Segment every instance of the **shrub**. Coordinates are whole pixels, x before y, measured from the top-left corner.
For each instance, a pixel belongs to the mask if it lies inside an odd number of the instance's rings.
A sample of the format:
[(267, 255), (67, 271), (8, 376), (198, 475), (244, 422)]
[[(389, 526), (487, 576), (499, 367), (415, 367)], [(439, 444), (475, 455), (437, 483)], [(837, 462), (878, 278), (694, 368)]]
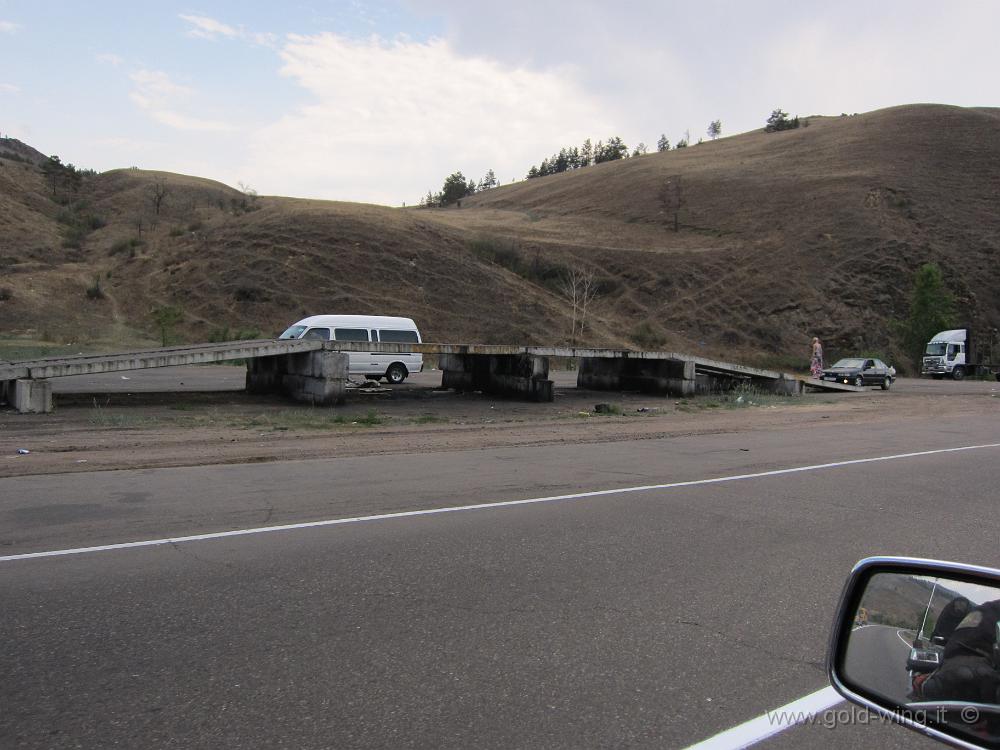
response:
[(775, 109), (768, 118), (765, 128), (765, 132), (773, 132), (797, 128), (801, 125), (798, 116), (789, 120), (788, 114), (780, 109)]
[(234, 293), (234, 298), (238, 301), (255, 303), (268, 301), (270, 298), (266, 291), (257, 287), (241, 286), (236, 289)]
[(228, 325), (223, 327), (214, 329), (208, 334), (208, 343), (216, 343), (229, 341), (250, 340), (260, 338), (260, 331), (256, 329), (239, 329), (231, 330)]
[(104, 299), (105, 295), (100, 285), (100, 279), (99, 275), (95, 275), (93, 284), (85, 290), (87, 298), (93, 300)]
[(530, 258), (525, 256), (516, 241), (492, 237), (479, 237), (468, 242), (469, 249), (482, 260), (499, 265), (529, 281), (558, 292), (560, 280), (568, 270), (564, 265), (544, 260), (537, 250)]
[(73, 224), (65, 227), (63, 231), (63, 236), (62, 247), (80, 249), (90, 230), (84, 226), (77, 224)]
[(12, 288), (4, 287), (0, 289), (0, 301), (7, 301), (13, 298), (14, 294)]
[(660, 348), (665, 344), (666, 340), (664, 335), (647, 321), (643, 321), (636, 326), (632, 331), (630, 337), (633, 342), (642, 350), (656, 350)]
[(127, 253), (130, 258), (135, 256), (137, 248), (143, 244), (143, 241), (136, 238), (129, 238), (116, 241), (109, 250), (108, 254), (111, 256)]

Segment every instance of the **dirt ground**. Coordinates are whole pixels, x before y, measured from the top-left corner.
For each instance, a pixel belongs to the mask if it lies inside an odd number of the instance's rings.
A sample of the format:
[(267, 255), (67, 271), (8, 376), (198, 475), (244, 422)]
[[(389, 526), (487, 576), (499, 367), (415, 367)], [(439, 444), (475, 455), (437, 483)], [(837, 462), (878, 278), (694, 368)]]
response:
[[(227, 367), (190, 367), (135, 372), (126, 380), (121, 375), (62, 379), (56, 383), (56, 410), (48, 415), (23, 415), (0, 410), (0, 476), (6, 476), (424, 452), (457, 451), (510, 446), (628, 441), (711, 433), (735, 433), (807, 425), (820, 429), (832, 423), (896, 423), (905, 430), (908, 420), (932, 416), (968, 414), (971, 419), (992, 419), (1000, 412), (1000, 382), (899, 380), (890, 391), (777, 397), (750, 393), (681, 399), (634, 393), (610, 393), (576, 389), (573, 372), (553, 372), (557, 392), (554, 402), (541, 404), (440, 390), (440, 372), (421, 373), (387, 393), (367, 395), (352, 392), (345, 407), (312, 407), (238, 391), (243, 370)], [(597, 404), (609, 404), (609, 413), (595, 412)]]

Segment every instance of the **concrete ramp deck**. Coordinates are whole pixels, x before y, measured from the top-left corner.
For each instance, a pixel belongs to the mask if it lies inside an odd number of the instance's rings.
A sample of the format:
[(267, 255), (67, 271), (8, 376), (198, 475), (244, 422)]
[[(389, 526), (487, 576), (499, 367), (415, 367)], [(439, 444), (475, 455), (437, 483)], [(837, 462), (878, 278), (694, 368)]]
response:
[(11, 362), (0, 362), (0, 382), (25, 378), (36, 379), (194, 364), (202, 364), (322, 350), (324, 341), (278, 340), (251, 340), (166, 347), (105, 354), (84, 354)]
[(865, 392), (871, 389), (871, 386), (867, 386), (859, 387), (834, 381), (825, 381), (809, 377), (797, 376), (805, 387), (817, 390), (831, 392)]
[[(553, 383), (548, 377), (550, 357), (573, 358), (579, 362), (577, 387), (599, 390), (634, 390), (679, 396), (722, 391), (745, 386), (787, 395), (801, 394), (804, 384), (816, 386), (799, 376), (675, 352), (575, 347), (428, 343), (383, 343), (269, 339), (186, 345), (106, 354), (84, 354), (0, 363), (0, 399), (11, 403), (18, 411), (46, 412), (52, 409), (51, 378), (152, 368), (243, 360), (247, 363), (247, 390), (256, 393), (278, 392), (295, 399), (317, 404), (342, 404), (347, 388), (350, 352), (417, 353), (437, 356), (444, 387), (545, 401), (554, 399)], [(849, 386), (819, 384), (827, 390), (859, 390)]]

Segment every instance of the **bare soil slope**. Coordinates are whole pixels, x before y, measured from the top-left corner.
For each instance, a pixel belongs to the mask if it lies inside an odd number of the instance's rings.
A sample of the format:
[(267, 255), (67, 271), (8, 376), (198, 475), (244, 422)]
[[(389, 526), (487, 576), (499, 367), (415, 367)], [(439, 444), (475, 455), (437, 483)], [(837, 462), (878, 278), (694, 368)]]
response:
[[(501, 187), (463, 200), (462, 207), (420, 210), (270, 197), (255, 198), (212, 181), (159, 172), (116, 170), (87, 179), (76, 195), (52, 195), (35, 165), (0, 157), (0, 288), (0, 334), (123, 341), (156, 335), (151, 310), (170, 304), (184, 311), (175, 335), (195, 340), (238, 331), (274, 334), (304, 314), (341, 311), (411, 315), (430, 340), (559, 343), (570, 339), (569, 305), (559, 294), (559, 276), (570, 268), (595, 271), (601, 292), (589, 314), (586, 343), (684, 348), (751, 359), (802, 359), (809, 336), (826, 338), (830, 354), (869, 349), (897, 355), (889, 321), (904, 315), (913, 270), (930, 260), (941, 265), (967, 316), (982, 325), (1000, 326), (1000, 265), (1000, 110), (913, 104), (853, 117), (809, 118), (807, 127), (778, 133), (757, 132)], [(104, 222), (72, 247), (66, 236), (74, 217), (94, 215)], [(101, 295), (85, 293), (99, 281)]]

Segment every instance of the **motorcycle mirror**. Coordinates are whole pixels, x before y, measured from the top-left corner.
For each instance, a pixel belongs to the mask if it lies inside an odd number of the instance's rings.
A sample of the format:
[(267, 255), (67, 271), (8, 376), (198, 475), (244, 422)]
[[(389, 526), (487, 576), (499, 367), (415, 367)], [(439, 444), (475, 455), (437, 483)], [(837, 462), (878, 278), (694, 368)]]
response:
[(828, 671), (832, 685), (843, 697), (907, 727), (960, 748), (1000, 748), (1000, 605), (1000, 570), (943, 562), (906, 558), (877, 557), (862, 560), (854, 568), (844, 588), (833, 629), (828, 657)]

